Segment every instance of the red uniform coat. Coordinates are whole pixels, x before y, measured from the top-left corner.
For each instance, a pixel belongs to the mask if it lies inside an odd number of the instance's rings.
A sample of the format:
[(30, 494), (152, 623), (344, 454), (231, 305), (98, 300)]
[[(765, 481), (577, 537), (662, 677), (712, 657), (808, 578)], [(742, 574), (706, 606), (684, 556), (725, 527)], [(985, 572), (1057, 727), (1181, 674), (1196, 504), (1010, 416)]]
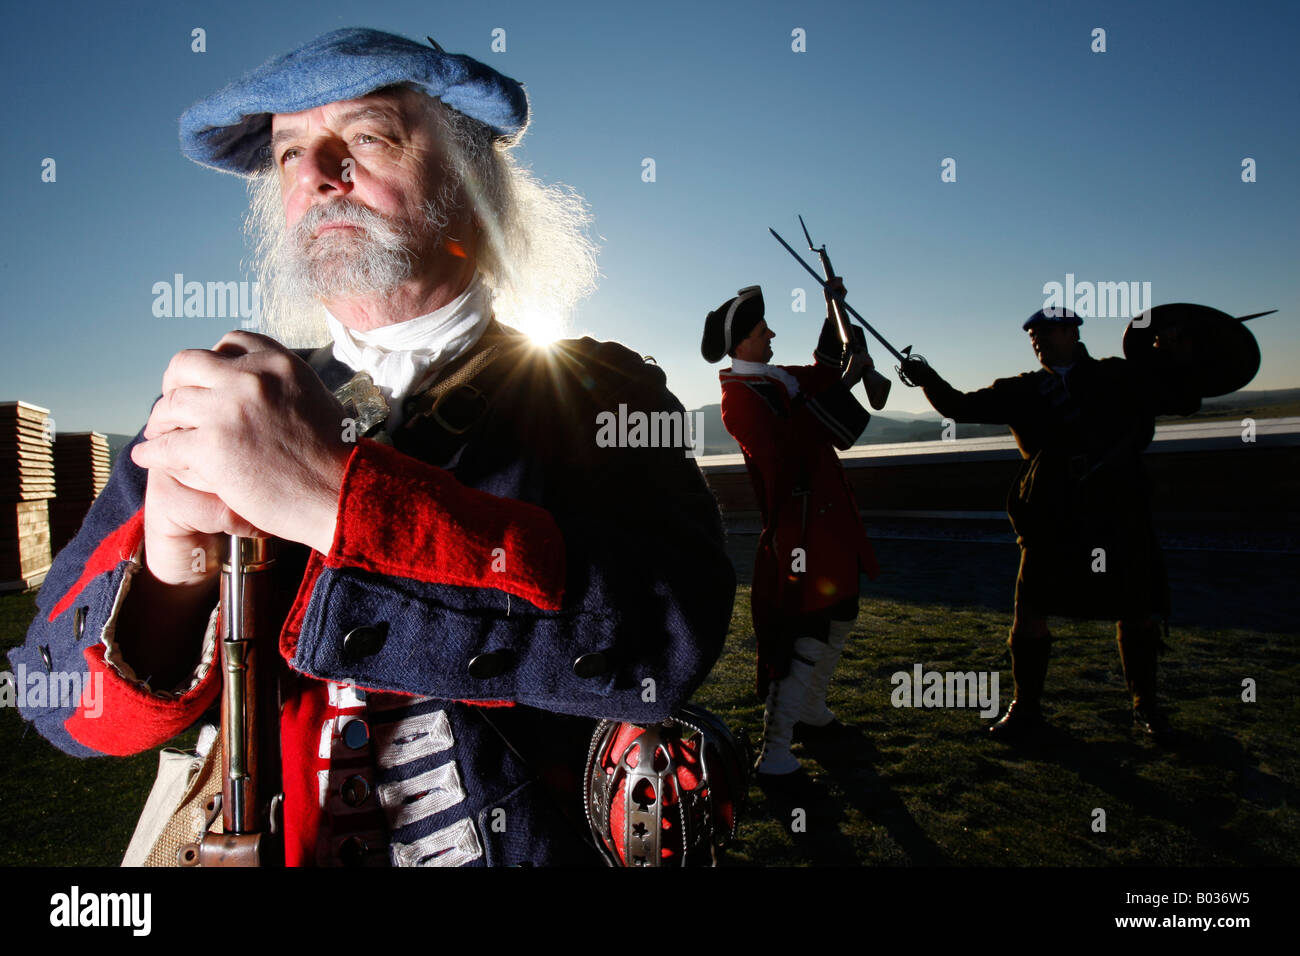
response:
[(838, 367), (821, 364), (783, 368), (799, 382), (800, 392), (792, 401), (785, 385), (777, 378), (722, 371), (722, 417), (725, 428), (740, 444), (762, 513), (764, 527), (754, 565), (752, 604), (759, 655), (758, 694), (765, 697), (767, 682), (787, 673), (797, 619), (857, 597), (860, 572), (875, 579), (879, 568), (834, 446), (851, 447), (869, 417), (842, 384)]

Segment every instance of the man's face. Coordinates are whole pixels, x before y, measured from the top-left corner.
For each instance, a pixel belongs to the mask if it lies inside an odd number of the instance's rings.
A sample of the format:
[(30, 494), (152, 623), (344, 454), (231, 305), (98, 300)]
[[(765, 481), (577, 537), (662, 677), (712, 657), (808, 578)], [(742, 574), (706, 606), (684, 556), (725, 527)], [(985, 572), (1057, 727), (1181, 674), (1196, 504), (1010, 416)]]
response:
[(1051, 323), (1039, 322), (1031, 327), (1028, 333), (1035, 353), (1044, 367), (1054, 367), (1071, 364), (1075, 346), (1078, 341), (1078, 329), (1074, 326)]
[(445, 175), (445, 158), (437, 140), (431, 99), (413, 91), (393, 90), (333, 103), (300, 113), (273, 115), (271, 149), (278, 175), (291, 248), (286, 251), (301, 292), (326, 300), (351, 293), (386, 292), (413, 278), (426, 278), (449, 265), (460, 250), (448, 251), (446, 234), (468, 236), (465, 203), (436, 203)]
[(768, 328), (765, 320), (761, 320), (745, 339), (735, 346), (733, 353), (734, 357), (747, 361), (764, 363), (769, 361), (774, 355), (770, 342), (776, 334)]

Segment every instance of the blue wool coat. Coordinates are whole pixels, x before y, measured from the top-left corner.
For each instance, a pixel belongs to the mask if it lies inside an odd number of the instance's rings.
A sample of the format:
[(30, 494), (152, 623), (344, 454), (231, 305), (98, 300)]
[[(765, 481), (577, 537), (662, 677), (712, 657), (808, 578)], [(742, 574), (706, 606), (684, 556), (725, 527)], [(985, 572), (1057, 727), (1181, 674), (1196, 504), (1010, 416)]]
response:
[[(374, 737), (388, 724), (445, 713), (446, 739), (417, 759), (375, 769), (374, 785), (395, 784), (454, 762), (454, 804), (389, 829), (394, 843), (410, 844), (471, 820), (479, 852), (465, 861), (486, 864), (594, 862), (589, 835), (582, 831), (578, 782), (594, 717), (655, 722), (673, 713), (703, 680), (723, 646), (734, 596), (734, 573), (726, 556), (716, 504), (693, 460), (679, 448), (601, 448), (596, 441), (598, 412), (628, 409), (684, 414), (659, 369), (619, 345), (582, 338), (539, 351), (508, 330), (501, 330), (506, 349), (480, 380), (488, 409), (465, 435), (454, 435), (416, 416), (394, 435), (392, 449), (363, 438), (344, 473), (336, 540), (329, 556), (286, 544), (280, 570), (285, 597), (298, 593), (280, 638), (283, 658), (294, 674), (282, 724), (288, 839), (301, 844), (293, 862), (311, 862), (319, 814), (309, 773), (325, 680), (402, 694), (369, 717)], [(39, 610), (25, 644), (8, 655), (14, 668), (104, 673), (104, 714), (92, 720), (76, 703), (24, 709), (23, 716), (60, 748), (77, 756), (135, 752), (159, 744), (195, 721), (216, 697), (215, 667), (196, 687), (169, 700), (141, 689), (104, 664), (101, 637), (141, 544), (145, 474), (124, 452), (78, 535), (57, 558), (38, 599)], [(321, 353), (312, 365), (331, 389), (347, 380), (353, 371)], [(369, 640), (347, 642), (361, 628), (369, 628)]]

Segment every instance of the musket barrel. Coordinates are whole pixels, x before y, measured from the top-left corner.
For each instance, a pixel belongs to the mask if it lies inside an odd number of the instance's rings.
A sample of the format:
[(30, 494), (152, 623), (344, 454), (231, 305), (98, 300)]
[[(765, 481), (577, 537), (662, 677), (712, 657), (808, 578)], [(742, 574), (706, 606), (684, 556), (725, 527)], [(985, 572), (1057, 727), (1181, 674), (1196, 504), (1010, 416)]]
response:
[[(885, 406), (892, 383), (873, 368), (867, 370), (862, 380), (864, 389), (872, 406), (878, 410)], [(848, 305), (842, 293), (831, 296), (831, 305), (839, 338), (843, 346), (850, 348), (854, 347), (846, 312)], [(810, 249), (819, 255), (825, 278), (823, 288), (830, 292), (828, 285), (835, 272), (824, 243), (819, 247), (814, 246), (806, 225), (800, 214), (799, 219)], [(891, 346), (863, 320), (858, 316), (860, 322), (897, 356)], [(769, 230), (791, 253), (789, 247), (774, 230)], [(797, 255), (800, 263), (811, 270)]]
[(276, 679), (273, 658), (265, 674), (259, 674), (260, 648), (268, 639), (261, 633), (258, 610), (265, 606), (272, 582), (268, 573), (273, 563), (269, 540), (231, 536), (229, 559), (223, 566), (222, 587), (222, 654), (224, 685), (222, 712), (222, 730), (224, 747), (223, 826), (226, 833), (241, 834), (265, 832), (269, 827), (269, 802), (279, 788), (278, 771)]
[[(841, 296), (835, 296), (836, 301), (886, 348), (900, 363), (907, 358), (895, 348)], [(826, 280), (822, 279), (775, 230), (769, 227), (769, 231), (790, 254), (824, 289), (827, 285)]]

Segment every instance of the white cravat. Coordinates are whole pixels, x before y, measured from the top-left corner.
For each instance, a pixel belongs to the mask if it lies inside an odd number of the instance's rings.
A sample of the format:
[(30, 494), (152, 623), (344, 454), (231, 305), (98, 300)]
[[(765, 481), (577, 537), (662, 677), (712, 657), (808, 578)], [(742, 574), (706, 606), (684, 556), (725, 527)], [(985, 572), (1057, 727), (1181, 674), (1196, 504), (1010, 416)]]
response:
[(454, 360), (477, 342), (491, 320), (490, 293), (477, 272), (466, 290), (449, 304), (428, 314), (365, 332), (350, 329), (326, 310), (326, 322), (334, 339), (333, 356), (355, 370), (367, 372), (388, 401), (392, 410), (387, 425), (390, 432), (402, 421), (401, 404), (410, 391), (430, 374)]
[(732, 364), (732, 372), (736, 374), (747, 375), (763, 376), (775, 379), (783, 383), (786, 387), (789, 396), (792, 400), (800, 391), (797, 379), (783, 368), (765, 363), (760, 363), (734, 358)]

